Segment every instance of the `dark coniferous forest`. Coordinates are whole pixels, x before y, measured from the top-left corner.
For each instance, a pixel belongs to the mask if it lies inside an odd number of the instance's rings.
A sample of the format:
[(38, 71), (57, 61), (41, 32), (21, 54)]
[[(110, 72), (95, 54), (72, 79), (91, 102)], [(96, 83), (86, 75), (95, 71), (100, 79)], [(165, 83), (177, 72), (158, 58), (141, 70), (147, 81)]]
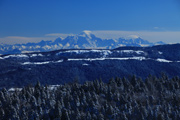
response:
[(54, 87), (46, 85), (46, 86), (41, 85), (38, 81), (34, 87), (30, 85), (25, 87), (21, 90), (9, 91), (5, 89), (1, 90), (0, 95), (0, 116), (1, 120), (56, 120), (171, 120), (180, 120), (180, 78), (178, 77), (168, 78), (166, 74), (162, 74), (161, 77), (150, 76), (143, 80), (134, 76), (127, 78), (114, 78), (110, 79), (108, 83), (104, 83), (103, 80), (99, 79), (92, 81), (86, 81), (85, 83), (81, 84), (76, 81), (62, 85)]

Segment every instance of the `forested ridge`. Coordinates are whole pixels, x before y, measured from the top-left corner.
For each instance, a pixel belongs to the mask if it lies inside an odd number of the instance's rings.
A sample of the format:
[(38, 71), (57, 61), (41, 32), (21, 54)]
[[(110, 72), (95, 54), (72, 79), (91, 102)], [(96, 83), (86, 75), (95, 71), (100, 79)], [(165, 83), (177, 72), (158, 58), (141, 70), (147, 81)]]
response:
[(34, 86), (27, 86), (23, 88), (20, 91), (18, 90), (11, 92), (5, 89), (0, 91), (0, 119), (3, 120), (43, 120), (108, 120), (169, 120), (171, 119), (176, 120), (180, 120), (180, 78), (178, 77), (169, 78), (164, 74), (162, 74), (161, 77), (150, 76), (143, 80), (134, 76), (127, 78), (112, 78), (108, 83), (104, 83), (102, 79), (91, 81), (87, 81), (83, 84), (76, 82), (68, 83), (54, 88), (47, 86), (49, 85), (43, 86), (39, 82)]
[(63, 84), (68, 82), (72, 82), (73, 79), (77, 77), (79, 78), (79, 82), (83, 84), (86, 81), (91, 81), (101, 77), (103, 82), (106, 82), (113, 77), (123, 77), (121, 76), (127, 77), (134, 74), (139, 77), (145, 79), (149, 74), (149, 73), (155, 76), (159, 76), (161, 72), (167, 73), (168, 77), (179, 76), (180, 74), (180, 44), (170, 44), (165, 45), (161, 45), (149, 47), (120, 47), (112, 50), (106, 49), (74, 49), (60, 50), (44, 52), (24, 53), (20, 54), (0, 55), (0, 90), (4, 87), (8, 88), (17, 87), (21, 87), (26, 86), (30, 83), (35, 84), (38, 80), (43, 85), (47, 84), (50, 85)]

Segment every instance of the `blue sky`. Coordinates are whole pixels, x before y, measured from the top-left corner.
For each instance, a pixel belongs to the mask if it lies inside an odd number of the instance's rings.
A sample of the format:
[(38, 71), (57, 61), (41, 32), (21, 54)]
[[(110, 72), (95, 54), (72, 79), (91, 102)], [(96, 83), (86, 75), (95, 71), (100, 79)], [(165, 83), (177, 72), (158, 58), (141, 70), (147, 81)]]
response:
[[(84, 30), (90, 30), (99, 37), (104, 37), (103, 32), (109, 37), (122, 36), (125, 31), (127, 35), (137, 35), (146, 39), (150, 41), (156, 41), (163, 40), (166, 42), (179, 42), (180, 38), (180, 4), (179, 0), (0, 0), (0, 43), (9, 43), (28, 42), (32, 41), (33, 42), (39, 41), (42, 39), (54, 39), (59, 36), (65, 36), (69, 34), (75, 34), (79, 33)], [(53, 36), (54, 32), (57, 34)], [(170, 38), (174, 38), (170, 40)]]

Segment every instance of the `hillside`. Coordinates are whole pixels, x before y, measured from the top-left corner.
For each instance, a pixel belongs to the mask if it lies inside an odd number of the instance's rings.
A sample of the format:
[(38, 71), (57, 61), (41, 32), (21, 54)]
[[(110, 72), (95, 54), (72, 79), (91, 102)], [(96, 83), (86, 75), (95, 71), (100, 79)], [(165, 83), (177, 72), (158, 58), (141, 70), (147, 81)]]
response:
[(127, 77), (134, 74), (139, 77), (146, 78), (150, 74), (154, 75), (158, 75), (162, 72), (166, 72), (169, 77), (176, 76), (180, 76), (180, 44), (175, 44), (171, 45), (164, 45), (149, 47), (121, 47), (116, 49), (110, 50), (93, 50), (89, 49), (73, 50), (60, 50), (48, 52), (41, 52), (21, 54), (10, 55), (6, 55), (0, 56), (0, 87), (19, 87), (30, 84), (35, 84), (37, 80), (44, 84), (61, 84), (71, 82), (78, 79), (81, 84), (87, 81), (95, 80), (97, 78), (102, 78), (106, 82), (113, 77), (117, 76), (118, 77), (124, 76)]

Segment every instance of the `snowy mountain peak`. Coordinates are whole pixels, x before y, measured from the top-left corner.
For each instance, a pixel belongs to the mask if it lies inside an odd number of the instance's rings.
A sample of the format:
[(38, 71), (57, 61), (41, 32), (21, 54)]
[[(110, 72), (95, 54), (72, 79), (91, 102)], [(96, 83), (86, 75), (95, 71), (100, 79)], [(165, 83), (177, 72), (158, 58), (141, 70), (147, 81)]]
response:
[(92, 33), (92, 32), (88, 30), (83, 30), (85, 31), (81, 32), (87, 35), (91, 35)]
[(141, 38), (139, 36), (135, 35), (130, 35), (125, 38), (127, 39), (136, 39)]
[(95, 37), (94, 33), (93, 35), (91, 31), (85, 30), (79, 34), (78, 35), (78, 36), (87, 37), (91, 39), (93, 38), (91, 37)]

